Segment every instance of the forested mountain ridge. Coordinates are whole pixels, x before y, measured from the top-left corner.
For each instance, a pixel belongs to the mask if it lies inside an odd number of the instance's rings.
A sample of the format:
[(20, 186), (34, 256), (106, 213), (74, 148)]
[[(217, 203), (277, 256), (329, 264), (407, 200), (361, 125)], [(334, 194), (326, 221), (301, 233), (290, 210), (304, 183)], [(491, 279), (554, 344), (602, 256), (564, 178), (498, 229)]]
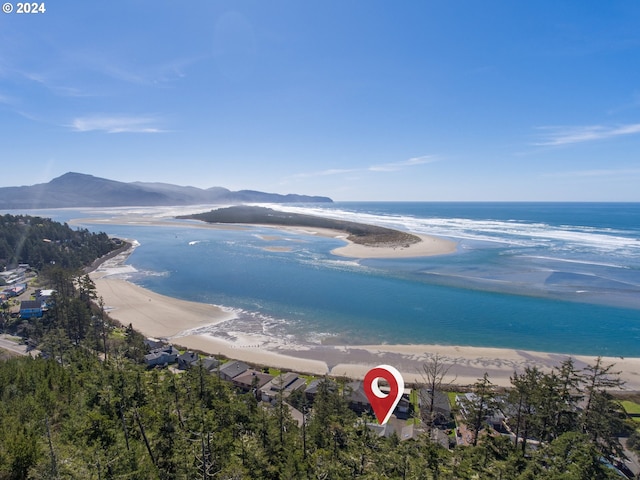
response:
[(145, 206), (159, 206), (234, 203), (279, 203), (302, 202), (310, 203), (333, 202), (329, 197), (290, 194), (285, 195), (247, 190), (233, 191), (220, 187), (205, 189), (167, 184), (138, 182), (126, 183), (74, 172), (69, 172), (47, 183), (25, 186), (0, 188), (0, 209), (22, 209), (84, 207)]

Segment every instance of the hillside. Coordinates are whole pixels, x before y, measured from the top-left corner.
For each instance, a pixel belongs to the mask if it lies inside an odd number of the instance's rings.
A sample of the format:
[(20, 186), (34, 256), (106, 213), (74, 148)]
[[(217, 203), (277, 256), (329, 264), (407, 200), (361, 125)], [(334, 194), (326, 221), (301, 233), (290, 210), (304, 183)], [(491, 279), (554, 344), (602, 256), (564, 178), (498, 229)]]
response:
[(47, 183), (25, 186), (0, 188), (0, 209), (28, 209), (86, 207), (158, 206), (230, 203), (284, 203), (303, 202), (307, 203), (332, 202), (330, 198), (326, 197), (291, 194), (284, 195), (248, 190), (233, 191), (220, 187), (204, 189), (160, 183), (151, 183), (137, 182), (127, 183), (106, 179), (85, 174), (69, 172)]

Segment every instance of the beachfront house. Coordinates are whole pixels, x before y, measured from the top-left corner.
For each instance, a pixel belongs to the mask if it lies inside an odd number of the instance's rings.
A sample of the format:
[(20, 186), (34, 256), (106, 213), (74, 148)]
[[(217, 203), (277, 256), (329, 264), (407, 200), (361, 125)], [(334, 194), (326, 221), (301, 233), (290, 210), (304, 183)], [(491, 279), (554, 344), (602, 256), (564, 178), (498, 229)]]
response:
[(313, 403), (317, 395), (324, 389), (328, 394), (335, 393), (338, 389), (338, 385), (334, 380), (327, 378), (319, 378), (311, 381), (305, 389), (304, 393), (307, 400), (311, 403)]
[[(483, 422), (487, 425), (496, 430), (502, 432), (506, 430), (504, 425), (506, 418), (500, 408), (488, 406), (486, 403), (482, 405), (486, 412)], [(480, 399), (475, 393), (467, 393), (463, 395), (458, 395), (455, 397), (455, 401), (465, 419), (467, 419), (474, 407), (477, 406)]]
[(150, 368), (158, 366), (166, 366), (175, 362), (179, 354), (178, 350), (174, 346), (169, 345), (156, 349), (152, 351), (144, 357), (145, 364)]
[(186, 370), (192, 367), (192, 366), (196, 366), (199, 360), (199, 356), (195, 352), (191, 352), (187, 351), (177, 357), (178, 367), (181, 370)]
[(272, 375), (251, 369), (250, 369), (233, 378), (232, 381), (233, 385), (246, 393), (252, 391), (256, 392), (269, 382), (274, 378)]
[(363, 381), (354, 381), (346, 384), (344, 388), (344, 396), (348, 403), (350, 409), (354, 411), (358, 414), (362, 414), (366, 412), (372, 414), (373, 412), (369, 401), (364, 390)]
[(243, 362), (237, 361), (230, 361), (221, 366), (218, 371), (221, 379), (228, 381), (232, 381), (236, 377), (249, 370), (249, 366)]
[(432, 392), (426, 388), (423, 388), (419, 390), (418, 402), (422, 419), (428, 417), (432, 401), (433, 401), (433, 410), (432, 414), (433, 418), (433, 424), (437, 426), (445, 426), (449, 424), (451, 420), (451, 406), (447, 393), (440, 391), (436, 391), (432, 398)]
[(21, 301), (19, 315), (21, 319), (41, 318), (43, 316), (42, 303), (36, 300)]
[(306, 387), (306, 379), (299, 377), (295, 372), (286, 372), (274, 378), (260, 389), (261, 397), (264, 402), (274, 402), (280, 395), (282, 398), (286, 398), (294, 392)]

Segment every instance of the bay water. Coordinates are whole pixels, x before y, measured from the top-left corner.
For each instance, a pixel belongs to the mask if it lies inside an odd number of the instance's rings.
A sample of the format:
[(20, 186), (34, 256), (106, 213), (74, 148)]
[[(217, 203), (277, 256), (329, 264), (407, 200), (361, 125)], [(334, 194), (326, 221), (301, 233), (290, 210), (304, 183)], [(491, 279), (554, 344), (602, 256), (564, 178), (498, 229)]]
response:
[[(465, 203), (339, 202), (331, 204), (296, 205), (271, 205), (275, 209), (332, 217), (449, 238), (457, 243), (457, 253), (423, 258), (361, 260), (334, 256), (331, 250), (345, 244), (342, 240), (264, 227), (194, 228), (194, 222), (176, 221), (164, 226), (151, 226), (85, 223), (87, 228), (138, 241), (140, 245), (129, 258), (128, 280), (167, 296), (218, 305), (235, 310), (237, 318), (229, 324), (211, 328), (213, 334), (227, 327), (272, 335), (298, 342), (334, 344), (433, 344), (499, 347), (585, 355), (640, 356), (640, 204), (588, 203)], [(125, 218), (133, 209), (103, 209), (97, 210), (45, 212), (64, 220), (80, 216)]]

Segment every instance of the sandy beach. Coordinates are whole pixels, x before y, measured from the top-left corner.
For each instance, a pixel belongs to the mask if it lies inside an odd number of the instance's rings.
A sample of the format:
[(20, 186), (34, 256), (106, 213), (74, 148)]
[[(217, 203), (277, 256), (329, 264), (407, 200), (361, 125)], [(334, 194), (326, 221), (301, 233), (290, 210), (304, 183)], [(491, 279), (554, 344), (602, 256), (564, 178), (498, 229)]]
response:
[[(124, 325), (130, 324), (146, 336), (160, 338), (184, 347), (253, 363), (320, 375), (327, 374), (361, 379), (369, 369), (382, 363), (393, 365), (401, 371), (407, 382), (420, 381), (423, 364), (436, 355), (446, 364), (450, 366), (447, 381), (457, 385), (471, 385), (486, 372), (493, 383), (499, 386), (509, 386), (514, 371), (522, 372), (526, 366), (537, 366), (545, 370), (558, 366), (567, 356), (562, 354), (480, 347), (435, 345), (335, 345), (301, 344), (263, 334), (259, 331), (233, 331), (234, 322), (224, 323), (235, 319), (236, 313), (216, 306), (181, 300), (161, 295), (140, 287), (121, 278), (129, 267), (124, 264), (130, 250), (108, 260), (97, 268), (91, 275), (110, 315)], [(422, 242), (403, 248), (373, 247), (350, 243), (333, 251), (337, 255), (359, 258), (406, 257), (452, 253), (457, 248), (454, 241), (421, 235)], [(619, 371), (628, 391), (640, 391), (640, 358), (604, 357), (605, 364), (615, 364), (614, 370)], [(297, 227), (284, 227), (278, 230), (345, 239), (344, 233), (325, 229), (304, 229)], [(573, 355), (577, 367), (581, 368), (594, 363), (595, 357)], [(208, 225), (203, 223), (189, 226), (199, 228), (238, 228), (233, 226)], [(176, 223), (146, 219), (142, 224), (157, 226)], [(214, 324), (224, 328), (214, 335), (206, 331)], [(265, 243), (277, 238), (278, 234), (264, 237)], [(110, 219), (98, 223), (120, 223), (119, 219)], [(126, 223), (139, 223), (133, 218), (127, 218)]]
[[(293, 344), (285, 340), (254, 333), (229, 331), (222, 337), (200, 332), (206, 327), (232, 319), (235, 314), (215, 306), (180, 300), (160, 295), (108, 274), (118, 260), (112, 260), (95, 271), (91, 275), (110, 315), (125, 325), (130, 324), (146, 336), (166, 339), (174, 344), (216, 355), (220, 354), (247, 362), (320, 375), (325, 374), (361, 379), (369, 369), (380, 364), (391, 364), (400, 370), (408, 382), (420, 381), (422, 365), (436, 355), (450, 367), (448, 381), (458, 385), (471, 385), (486, 372), (493, 383), (500, 386), (508, 386), (510, 376), (528, 366), (537, 366), (546, 370), (560, 364), (567, 356), (559, 354), (505, 349), (458, 346), (426, 345), (389, 345), (343, 346), (308, 344)], [(603, 360), (622, 372), (622, 377), (627, 383), (627, 390), (640, 391), (640, 358), (607, 357)], [(573, 356), (578, 369), (594, 362), (595, 357)]]

